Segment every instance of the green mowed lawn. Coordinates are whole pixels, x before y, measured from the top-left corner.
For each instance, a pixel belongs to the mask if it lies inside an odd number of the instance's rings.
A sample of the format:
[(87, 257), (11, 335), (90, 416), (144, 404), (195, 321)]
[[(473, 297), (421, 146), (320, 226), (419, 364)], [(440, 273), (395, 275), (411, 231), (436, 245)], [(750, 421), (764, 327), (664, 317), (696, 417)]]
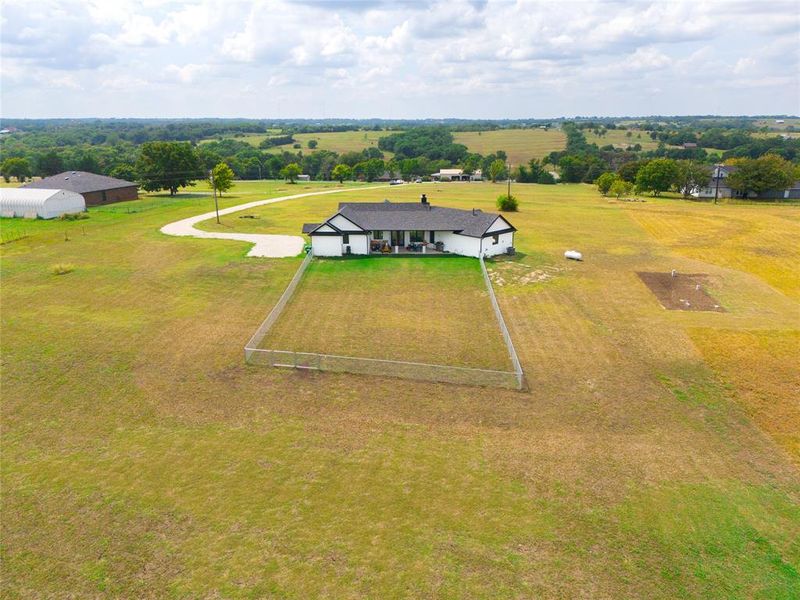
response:
[[(798, 207), (709, 205), (666, 199), (633, 205), (602, 199), (590, 185), (519, 186), (515, 261), (492, 264), (498, 295), (528, 379), (529, 391), (520, 392), (351, 375), (299, 372), (244, 365), (242, 347), (290, 280), (301, 259), (248, 259), (244, 242), (166, 237), (157, 230), (166, 223), (210, 210), (210, 196), (153, 197), (89, 211), (90, 219), (72, 222), (0, 221), (2, 232), (25, 225), (27, 236), (0, 246), (2, 350), (2, 528), (3, 592), (8, 597), (495, 597), (790, 598), (800, 595), (800, 478), (789, 424), (768, 422), (773, 405), (791, 420), (797, 395), (791, 367), (797, 354), (798, 296), (786, 269), (767, 257), (798, 237)], [(303, 222), (327, 218), (340, 200), (416, 199), (424, 190), (435, 204), (491, 210), (502, 185), (432, 184), (375, 189), (294, 200), (254, 209), (257, 220), (224, 216), (222, 227), (297, 233)], [(710, 291), (729, 312), (704, 314), (664, 311), (634, 273), (669, 269), (708, 274)], [(276, 181), (238, 186), (221, 200), (223, 206), (305, 190)], [(583, 250), (584, 263), (564, 262), (564, 249)], [(65, 275), (52, 274), (58, 262), (75, 267)]]
[(478, 261), (464, 257), (412, 257), (374, 257), (339, 259), (316, 259), (308, 268), (290, 303), (261, 345), (263, 348), (427, 363), (510, 371), (512, 366), (493, 312)]

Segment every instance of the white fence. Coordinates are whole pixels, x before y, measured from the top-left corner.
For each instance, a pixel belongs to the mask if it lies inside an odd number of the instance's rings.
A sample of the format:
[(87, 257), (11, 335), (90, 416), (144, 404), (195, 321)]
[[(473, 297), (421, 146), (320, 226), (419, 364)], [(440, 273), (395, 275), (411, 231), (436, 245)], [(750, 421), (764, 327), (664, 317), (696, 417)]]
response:
[(288, 368), (351, 373), (366, 375), (429, 381), (467, 385), (497, 387), (520, 390), (524, 385), (523, 373), (482, 259), (481, 266), (492, 304), (514, 367), (514, 371), (506, 371), (392, 360), (259, 348), (262, 342), (291, 299), (313, 257), (309, 252), (273, 309), (245, 346), (245, 359), (248, 364), (260, 365), (279, 368)]

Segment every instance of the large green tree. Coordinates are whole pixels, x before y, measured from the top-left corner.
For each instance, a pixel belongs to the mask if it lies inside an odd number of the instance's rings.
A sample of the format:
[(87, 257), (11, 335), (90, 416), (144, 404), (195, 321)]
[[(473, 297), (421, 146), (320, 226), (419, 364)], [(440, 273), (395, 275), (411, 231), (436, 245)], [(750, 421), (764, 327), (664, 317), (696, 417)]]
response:
[(288, 183), (295, 183), (295, 180), (302, 172), (301, 166), (297, 163), (290, 163), (283, 167), (280, 171), (279, 175), (290, 182)]
[(331, 173), (332, 178), (339, 181), (341, 183), (346, 179), (350, 179), (352, 176), (352, 168), (345, 164), (337, 164), (333, 169)]
[(500, 159), (496, 159), (490, 164), (489, 169), (489, 176), (492, 182), (495, 182), (499, 179), (503, 179), (507, 177), (508, 171), (507, 173), (506, 163)]
[(187, 142), (148, 142), (142, 145), (136, 165), (136, 171), (143, 189), (151, 191), (169, 190), (170, 194), (174, 196), (179, 188), (193, 185), (196, 180), (202, 177), (202, 170), (201, 163), (192, 145)]
[(796, 168), (788, 161), (774, 154), (767, 154), (755, 159), (740, 159), (735, 162), (736, 169), (727, 178), (728, 184), (733, 189), (743, 193), (752, 192), (758, 194), (771, 190), (780, 190), (788, 188), (794, 182)]
[(680, 192), (687, 198), (694, 189), (707, 186), (711, 177), (711, 168), (707, 165), (695, 161), (687, 160), (678, 160), (678, 172), (674, 184), (676, 190)]
[(54, 175), (64, 171), (65, 169), (63, 160), (59, 154), (55, 151), (51, 150), (39, 158), (38, 163), (38, 172), (42, 177), (46, 177)]
[(15, 177), (18, 181), (23, 182), (32, 175), (30, 163), (26, 158), (15, 157), (11, 157), (4, 160), (0, 166), (0, 172), (7, 183), (9, 182), (11, 177)]
[(652, 160), (639, 169), (636, 178), (636, 187), (639, 191), (652, 193), (652, 195), (657, 196), (661, 193), (668, 190), (674, 185), (678, 178), (679, 171), (678, 166), (675, 160), (664, 158)]
[(600, 191), (603, 196), (606, 196), (613, 184), (618, 178), (616, 174), (612, 172), (604, 172), (597, 178), (595, 182), (599, 191)]
[(213, 185), (220, 194), (221, 196), (225, 192), (230, 190), (233, 186), (234, 172), (224, 161), (215, 165), (211, 172), (212, 177), (209, 179), (213, 180)]

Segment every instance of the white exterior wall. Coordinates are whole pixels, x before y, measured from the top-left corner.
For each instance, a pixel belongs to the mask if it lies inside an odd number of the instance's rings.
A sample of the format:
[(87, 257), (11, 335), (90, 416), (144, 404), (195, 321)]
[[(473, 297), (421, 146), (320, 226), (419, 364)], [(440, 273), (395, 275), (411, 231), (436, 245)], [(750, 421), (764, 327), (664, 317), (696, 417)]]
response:
[(311, 236), (312, 242), (312, 252), (314, 256), (342, 256), (342, 237), (340, 236), (316, 235), (318, 236)]
[(436, 231), (435, 240), (443, 242), (445, 251), (466, 256), (479, 257), (480, 249), (480, 238), (471, 237), (458, 234), (451, 232), (444, 232)]
[(493, 243), (493, 237), (489, 237), (483, 238), (483, 248), (484, 256), (494, 256), (499, 254), (503, 254), (506, 252), (507, 248), (513, 245), (513, 232), (506, 232), (508, 233), (499, 234), (499, 239), (497, 244)]
[(2, 188), (0, 192), (0, 215), (5, 216), (22, 217), (35, 214), (38, 218), (49, 219), (54, 218), (67, 214), (84, 212), (86, 208), (83, 196), (77, 193), (65, 190), (32, 189), (24, 188)]
[(345, 254), (344, 245), (349, 245), (351, 249), (351, 254), (355, 254), (362, 255), (369, 254), (369, 236), (357, 234), (349, 234), (349, 244), (343, 244), (342, 254)]

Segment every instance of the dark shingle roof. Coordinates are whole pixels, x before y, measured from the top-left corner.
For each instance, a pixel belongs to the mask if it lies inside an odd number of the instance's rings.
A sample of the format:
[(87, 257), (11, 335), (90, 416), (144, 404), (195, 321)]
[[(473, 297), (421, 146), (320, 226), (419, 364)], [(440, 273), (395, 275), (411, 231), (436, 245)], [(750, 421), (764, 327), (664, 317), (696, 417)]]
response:
[(79, 193), (86, 193), (127, 187), (136, 186), (136, 183), (131, 182), (111, 177), (80, 171), (69, 171), (31, 182), (22, 186), (26, 188), (47, 189), (63, 189)]
[(302, 233), (307, 234), (309, 233), (321, 225), (321, 223), (304, 223), (302, 227)]
[(343, 202), (339, 204), (339, 213), (366, 230), (424, 230), (457, 231), (467, 236), (481, 237), (499, 215), (485, 212), (438, 207), (420, 203), (392, 203), (387, 200), (379, 203)]

